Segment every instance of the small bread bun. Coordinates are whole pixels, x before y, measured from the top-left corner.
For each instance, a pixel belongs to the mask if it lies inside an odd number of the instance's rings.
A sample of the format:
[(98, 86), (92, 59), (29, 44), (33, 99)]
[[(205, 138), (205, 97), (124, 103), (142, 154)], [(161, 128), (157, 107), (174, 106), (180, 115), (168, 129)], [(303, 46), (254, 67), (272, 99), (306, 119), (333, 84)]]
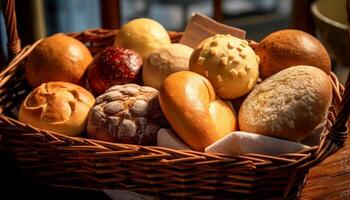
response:
[(188, 71), (181, 71), (170, 75), (165, 79), (161, 87), (159, 96), (160, 104), (164, 114), (179, 137), (188, 145), (193, 149), (199, 151), (204, 151), (205, 147), (206, 147), (224, 136), (228, 133), (234, 131), (236, 127), (236, 119), (230, 107), (217, 97), (211, 83), (204, 77), (196, 73)]
[(130, 83), (136, 83), (140, 82), (141, 77), (142, 59), (137, 53), (129, 49), (125, 49), (120, 47), (107, 47), (97, 54), (94, 58), (93, 62), (89, 66), (87, 72), (87, 78), (89, 86), (95, 95), (99, 95), (105, 92), (109, 88), (115, 85), (120, 85)]
[(131, 49), (137, 52), (141, 56), (144, 61), (150, 53), (156, 49), (170, 44), (171, 42), (170, 38), (167, 32), (163, 26), (157, 22), (151, 19), (144, 18), (140, 18), (131, 21), (124, 25), (118, 32), (116, 36), (114, 46), (128, 48), (126, 49)]
[(19, 112), (19, 121), (30, 124), (35, 127), (52, 131), (70, 136), (77, 136), (85, 130), (87, 120), (90, 109), (94, 105), (95, 100), (91, 93), (85, 89), (77, 85), (65, 82), (49, 82), (41, 85), (30, 93), (22, 103)]
[(226, 99), (234, 99), (242, 96), (248, 93), (253, 88), (257, 81), (259, 76), (259, 60), (252, 49), (248, 45), (247, 41), (228, 35), (218, 34), (202, 41), (194, 51), (191, 57), (190, 62), (189, 69), (204, 76), (209, 79), (219, 97)]
[(260, 77), (264, 79), (284, 69), (292, 66), (303, 65), (307, 65), (316, 67), (322, 70), (327, 74), (329, 74), (331, 69), (331, 64), (330, 57), (326, 50), (320, 42), (315, 38), (309, 34), (302, 31), (296, 30), (283, 30), (272, 33), (264, 38), (254, 49), (256, 53), (260, 58)]
[(299, 141), (314, 133), (314, 129), (323, 121), (328, 112), (332, 97), (332, 85), (329, 76), (319, 69), (315, 67), (307, 66), (295, 66), (283, 70), (270, 77), (257, 85), (244, 101), (239, 111), (239, 126), (241, 131), (243, 131), (295, 141)]
[(159, 89), (164, 79), (169, 75), (175, 72), (182, 71), (188, 71), (189, 60), (192, 53), (193, 49), (185, 45), (179, 44), (170, 44), (170, 45), (160, 48), (152, 52), (147, 58), (145, 63), (143, 67), (143, 81), (145, 85), (153, 87)]
[(56, 34), (44, 39), (35, 47), (28, 57), (25, 67), (26, 76), (27, 80), (32, 87), (36, 87), (44, 83), (54, 81), (60, 81), (69, 82), (77, 84), (81, 84), (85, 71), (92, 60), (92, 56), (86, 46), (78, 40), (63, 34)]
[(157, 132), (165, 121), (165, 118), (162, 114), (158, 98), (158, 90), (147, 86), (141, 86), (134, 84), (125, 84), (123, 85), (115, 85), (110, 88), (103, 94), (96, 98), (96, 103), (90, 113), (87, 129), (89, 138), (111, 142), (145, 145), (157, 145)]

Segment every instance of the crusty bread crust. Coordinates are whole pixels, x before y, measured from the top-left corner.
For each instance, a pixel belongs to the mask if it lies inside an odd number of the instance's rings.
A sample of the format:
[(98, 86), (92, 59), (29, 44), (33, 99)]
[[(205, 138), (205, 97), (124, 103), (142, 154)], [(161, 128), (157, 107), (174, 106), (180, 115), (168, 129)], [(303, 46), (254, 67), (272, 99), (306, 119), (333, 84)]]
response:
[(300, 141), (307, 136), (321, 123), (326, 115), (332, 99), (332, 87), (330, 79), (324, 72), (317, 68), (309, 66), (294, 66), (281, 71), (270, 77), (255, 87), (245, 100), (242, 105), (239, 112), (239, 122), (240, 130), (285, 139), (296, 141)]

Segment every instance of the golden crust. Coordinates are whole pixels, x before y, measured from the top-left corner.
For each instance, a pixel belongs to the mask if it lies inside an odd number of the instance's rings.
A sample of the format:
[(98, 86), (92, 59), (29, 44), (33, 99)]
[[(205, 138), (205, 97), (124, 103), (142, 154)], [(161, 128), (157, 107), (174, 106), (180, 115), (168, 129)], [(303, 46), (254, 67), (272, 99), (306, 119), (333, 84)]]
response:
[(19, 112), (19, 120), (32, 125), (35, 127), (44, 129), (72, 136), (76, 136), (82, 133), (85, 129), (87, 119), (90, 109), (94, 105), (95, 100), (91, 93), (85, 89), (77, 85), (65, 82), (49, 82), (41, 85), (30, 93), (22, 103)]

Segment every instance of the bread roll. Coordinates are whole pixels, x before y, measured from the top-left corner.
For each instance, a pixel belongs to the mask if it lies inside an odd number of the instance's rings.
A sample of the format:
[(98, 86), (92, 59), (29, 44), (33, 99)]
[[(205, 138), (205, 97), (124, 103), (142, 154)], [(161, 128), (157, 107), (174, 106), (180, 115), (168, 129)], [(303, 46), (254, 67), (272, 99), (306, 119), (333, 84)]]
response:
[(302, 31), (296, 30), (283, 30), (272, 33), (264, 38), (254, 49), (256, 53), (260, 58), (260, 77), (264, 79), (284, 69), (292, 66), (301, 65), (306, 65), (313, 66), (319, 68), (325, 72), (325, 73), (329, 74), (331, 69), (331, 64), (330, 57), (326, 50), (323, 46), (317, 39), (310, 35)]
[(77, 84), (81, 84), (85, 71), (92, 60), (92, 57), (89, 51), (83, 43), (71, 37), (61, 34), (56, 34), (44, 39), (35, 47), (28, 57), (28, 59), (25, 65), (25, 71), (27, 80), (32, 87), (36, 87), (44, 83), (54, 81), (60, 81), (69, 82)]
[(162, 25), (155, 21), (151, 19), (144, 18), (140, 18), (131, 21), (124, 25), (118, 32), (116, 36), (114, 46), (128, 48), (126, 49), (131, 49), (137, 52), (141, 56), (144, 61), (150, 53), (155, 50), (159, 48), (170, 44), (171, 42), (170, 38), (167, 32)]
[(85, 89), (77, 85), (65, 82), (49, 82), (41, 85), (30, 93), (22, 103), (19, 112), (19, 121), (30, 124), (35, 127), (52, 131), (70, 136), (77, 136), (85, 130), (87, 120), (90, 109), (93, 105), (95, 100), (91, 93)]
[(161, 87), (159, 97), (161, 107), (166, 117), (179, 137), (188, 145), (193, 149), (199, 151), (204, 151), (205, 147), (211, 144), (236, 128), (236, 120), (234, 115), (229, 106), (228, 106), (216, 96), (214, 89), (210, 82), (204, 77), (196, 73), (188, 71), (182, 71), (169, 75), (164, 81)]
[(90, 87), (94, 93), (94, 94), (99, 95), (105, 92), (109, 88), (115, 85), (118, 85), (130, 83), (136, 83), (141, 82), (141, 69), (143, 61), (139, 55), (135, 52), (129, 49), (125, 49), (120, 47), (107, 47), (100, 52), (89, 66), (87, 72), (87, 79)]
[(241, 131), (243, 131), (295, 141), (299, 141), (313, 133), (313, 131), (324, 119), (328, 112), (332, 97), (332, 85), (329, 77), (321, 70), (317, 68), (309, 66), (295, 66), (283, 70), (263, 81), (261, 84), (257, 85), (244, 101), (239, 111), (239, 126)]
[(157, 145), (157, 132), (160, 128), (161, 124), (165, 119), (160, 109), (157, 90), (153, 88), (145, 86), (141, 86), (134, 84), (126, 84), (124, 85), (117, 85), (110, 88), (103, 94), (96, 98), (96, 103), (91, 111), (88, 122), (88, 137), (95, 139), (111, 142), (146, 145)]
[(247, 41), (228, 35), (223, 35), (219, 34), (202, 41), (194, 51), (192, 55), (191, 54), (189, 69), (204, 76), (209, 79), (219, 97), (226, 99), (232, 99), (237, 98), (246, 94), (252, 89), (258, 80), (259, 74), (258, 58), (253, 51), (248, 45)]
[(170, 45), (160, 48), (152, 52), (147, 58), (145, 63), (143, 67), (143, 81), (145, 85), (153, 87), (159, 89), (164, 79), (169, 75), (175, 72), (187, 70), (188, 72), (189, 60), (191, 55), (193, 51), (193, 49), (187, 46), (180, 44), (170, 44)]

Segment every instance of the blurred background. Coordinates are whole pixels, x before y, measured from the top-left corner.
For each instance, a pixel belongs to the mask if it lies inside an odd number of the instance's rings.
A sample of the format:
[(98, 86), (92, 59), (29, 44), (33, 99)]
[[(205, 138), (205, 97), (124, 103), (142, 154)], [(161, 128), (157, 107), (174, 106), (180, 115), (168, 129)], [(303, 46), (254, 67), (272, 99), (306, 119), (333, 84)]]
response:
[[(134, 18), (145, 17), (152, 18), (158, 21), (169, 30), (178, 31), (183, 31), (189, 17), (195, 12), (200, 12), (213, 18), (218, 21), (228, 25), (238, 27), (247, 31), (247, 38), (258, 41), (271, 32), (286, 28), (296, 28), (307, 32), (320, 38), (332, 56), (335, 65), (350, 65), (350, 44), (343, 41), (348, 41), (346, 13), (346, 0), (263, 0), (148, 0), (75, 0), (71, 1), (63, 0), (17, 0), (16, 4), (18, 27), (22, 45), (31, 44), (36, 40), (58, 32), (77, 32), (87, 29), (100, 27), (110, 29), (115, 29)], [(1, 66), (5, 64), (7, 55), (6, 49), (7, 39), (3, 18), (0, 22), (1, 31), (0, 44), (1, 49), (0, 62)], [(347, 73), (342, 71), (339, 76), (343, 80)]]

